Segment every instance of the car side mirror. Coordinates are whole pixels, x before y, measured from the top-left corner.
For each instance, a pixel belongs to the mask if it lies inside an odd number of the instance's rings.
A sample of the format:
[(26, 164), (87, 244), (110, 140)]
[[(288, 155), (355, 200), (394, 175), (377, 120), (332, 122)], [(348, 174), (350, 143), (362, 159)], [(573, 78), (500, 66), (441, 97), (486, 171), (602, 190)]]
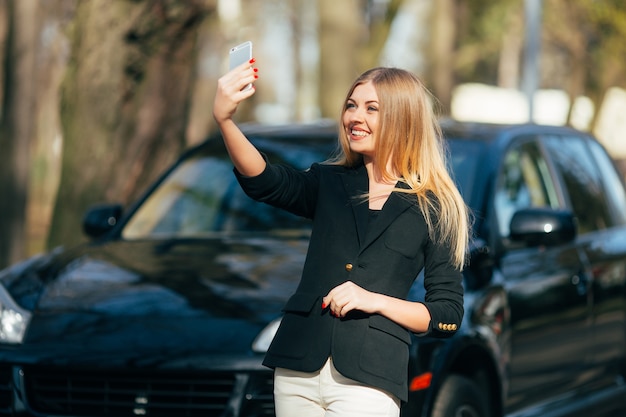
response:
[(122, 205), (116, 204), (111, 204), (109, 205), (102, 205), (91, 207), (86, 213), (83, 219), (83, 230), (86, 235), (91, 238), (97, 238), (103, 235), (113, 229), (121, 217), (123, 210)]
[(527, 247), (546, 246), (553, 246), (568, 243), (575, 239), (577, 232), (577, 227), (576, 220), (571, 211), (561, 210), (556, 210), (548, 208), (528, 208), (516, 212), (511, 219), (510, 228), (510, 241), (522, 243)]
[(470, 243), (469, 258), (469, 263), (464, 269), (465, 282), (469, 290), (477, 290), (482, 288), (489, 284), (492, 278), (494, 265), (494, 258), (491, 249), (483, 239), (475, 239)]

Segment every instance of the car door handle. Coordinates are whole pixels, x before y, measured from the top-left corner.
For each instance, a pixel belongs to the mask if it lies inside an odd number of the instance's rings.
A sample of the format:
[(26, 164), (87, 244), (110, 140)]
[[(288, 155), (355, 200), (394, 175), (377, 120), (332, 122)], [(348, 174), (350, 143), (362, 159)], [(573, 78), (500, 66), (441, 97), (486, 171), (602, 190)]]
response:
[(572, 284), (576, 287), (577, 291), (580, 296), (584, 295), (587, 293), (588, 285), (588, 279), (587, 279), (585, 274), (575, 274), (570, 279)]

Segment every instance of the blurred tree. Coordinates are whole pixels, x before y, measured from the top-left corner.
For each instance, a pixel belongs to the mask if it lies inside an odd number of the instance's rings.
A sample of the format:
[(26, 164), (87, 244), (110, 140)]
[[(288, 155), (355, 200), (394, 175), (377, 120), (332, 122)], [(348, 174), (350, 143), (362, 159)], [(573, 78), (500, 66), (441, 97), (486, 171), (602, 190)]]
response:
[(405, 0), (370, 1), (365, 4), (367, 4), (365, 16), (365, 20), (369, 27), (369, 31), (366, 42), (360, 49), (359, 53), (360, 59), (359, 61), (361, 69), (367, 69), (378, 65), (385, 45), (388, 40), (392, 25), (398, 15), (400, 7), (405, 3)]
[(496, 85), (503, 88), (516, 89), (520, 87), (522, 67), (522, 57), (525, 39), (523, 3), (520, 2), (516, 4), (511, 4), (503, 12), (504, 31), (501, 38), (501, 44), (498, 58), (497, 75), (497, 81)]
[[(211, 110), (216, 88), (216, 80), (221, 74), (220, 58), (227, 56), (227, 46), (221, 36), (218, 13), (209, 13), (199, 27), (197, 41), (197, 49), (195, 67), (195, 77), (194, 84), (191, 90), (189, 117), (185, 135), (188, 145), (194, 145), (206, 139), (210, 132), (216, 127), (211, 114)], [(214, 51), (222, 51), (222, 55), (216, 55)]]
[(29, 115), (34, 131), (30, 147), (30, 179), (28, 187), (27, 220), (27, 249), (29, 254), (43, 252), (46, 248), (46, 236), (59, 183), (62, 146), (62, 136), (59, 111), (59, 89), (64, 74), (69, 52), (69, 42), (64, 30), (74, 13), (77, 0), (48, 0), (44, 2), (37, 1), (37, 5), (39, 26), (35, 48), (36, 58), (36, 72), (33, 83), (36, 96), (34, 112)]
[[(388, 38), (392, 23), (397, 16), (399, 8), (405, 0), (370, 1), (344, 0), (340, 2), (332, 0), (318, 0), (320, 65), (319, 66), (319, 105), (322, 117), (337, 119), (347, 90), (357, 76), (367, 69), (380, 65), (381, 53)], [(345, 16), (352, 16), (348, 20)]]
[(544, 70), (550, 78), (543, 81), (551, 88), (561, 88), (567, 92), (571, 103), (577, 96), (588, 95), (593, 101), (597, 110), (600, 106), (603, 96), (609, 87), (626, 84), (626, 63), (624, 59), (626, 53), (626, 6), (622, 0), (552, 0), (544, 3), (545, 35), (545, 43), (546, 55), (554, 57), (559, 60)]
[(34, 133), (31, 117), (34, 112), (36, 96), (33, 82), (35, 71), (35, 41), (38, 30), (37, 9), (37, 0), (10, 1), (0, 1), (0, 32), (2, 56), (4, 65), (2, 69), (2, 102), (0, 110), (0, 267), (22, 259), (26, 252), (26, 208), (28, 193), (30, 157), (30, 146)]
[(290, 0), (290, 6), (292, 10), (291, 24), (293, 33), (296, 35), (292, 37), (292, 46), (294, 50), (294, 78), (296, 87), (294, 117), (296, 122), (305, 122), (321, 118), (318, 105), (319, 97), (317, 63), (318, 65), (318, 49), (317, 45), (318, 35), (318, 21), (317, 4), (313, 2), (305, 2), (298, 0)]
[[(541, 88), (561, 89), (567, 92), (572, 104), (577, 96), (585, 95), (592, 99), (597, 110), (606, 90), (612, 86), (624, 86), (626, 82), (626, 62), (623, 58), (626, 54), (626, 6), (622, 0), (552, 0), (542, 2), (542, 39), (540, 63)], [(456, 45), (453, 59), (456, 70), (454, 85), (467, 82), (478, 82), (510, 88), (519, 88), (524, 30), (523, 2), (519, 0), (504, 0), (496, 2), (488, 0), (456, 1), (457, 25)]]
[[(185, 145), (203, 140), (214, 126), (210, 111), (217, 78), (226, 70), (227, 48), (240, 40), (253, 39), (261, 70), (258, 93), (238, 111), (238, 120), (307, 121), (319, 116), (337, 119), (346, 88), (360, 72), (388, 61), (387, 45), (397, 46), (393, 34), (401, 21), (418, 26), (425, 34), (419, 41), (405, 35), (403, 56), (422, 59), (419, 73), (447, 111), (453, 88), (463, 82), (479, 82), (511, 88), (519, 88), (524, 29), (522, 0), (317, 0), (25, 0), (0, 0), (0, 56), (4, 57), (0, 75), (0, 264), (21, 258), (24, 253), (24, 229), (45, 235), (49, 220), (48, 205), (56, 196), (60, 158), (59, 144), (63, 143), (63, 175), (49, 239), (50, 245), (71, 244), (80, 239), (79, 222), (87, 205), (104, 200), (129, 203)], [(552, 0), (543, 2), (542, 87), (566, 89), (572, 98), (582, 93), (593, 98), (597, 107), (608, 86), (625, 86), (626, 10), (623, 0)], [(28, 242), (29, 251), (44, 249), (44, 245)], [(58, 86), (64, 76), (61, 100)]]
[[(523, 19), (523, 13), (522, 0), (503, 0), (496, 2), (489, 0), (473, 0), (461, 1), (457, 0), (455, 9), (457, 26), (454, 56), (455, 77), (454, 84), (469, 82), (479, 82), (494, 85), (500, 79), (498, 71), (504, 67), (501, 59), (509, 60), (513, 56), (518, 57), (514, 63), (519, 65), (519, 56), (521, 52), (521, 40), (523, 36), (523, 27), (511, 23), (518, 19)], [(516, 81), (519, 88), (519, 80), (512, 80), (511, 73), (506, 77), (508, 86)]]
[(429, 49), (430, 61), (428, 77), (432, 86), (433, 93), (438, 100), (441, 106), (440, 112), (449, 116), (452, 98), (452, 90), (454, 86), (454, 52), (456, 41), (456, 5), (454, 0), (437, 0), (434, 5), (431, 34), (431, 44)]
[(360, 55), (361, 47), (367, 40), (367, 28), (364, 22), (364, 11), (359, 0), (318, 0), (320, 57), (319, 102), (322, 117), (337, 119), (339, 115), (345, 95), (347, 89), (363, 69), (360, 64)]
[(64, 147), (61, 179), (49, 236), (49, 247), (61, 244), (71, 245), (81, 240), (80, 222), (86, 207), (99, 201), (118, 201), (125, 204), (133, 200), (179, 153), (185, 145), (185, 133), (195, 59), (195, 44), (199, 21), (215, 8), (209, 0), (146, 0), (126, 1), (92, 0), (78, 2), (70, 35), (72, 51), (62, 91), (61, 116), (64, 135)]

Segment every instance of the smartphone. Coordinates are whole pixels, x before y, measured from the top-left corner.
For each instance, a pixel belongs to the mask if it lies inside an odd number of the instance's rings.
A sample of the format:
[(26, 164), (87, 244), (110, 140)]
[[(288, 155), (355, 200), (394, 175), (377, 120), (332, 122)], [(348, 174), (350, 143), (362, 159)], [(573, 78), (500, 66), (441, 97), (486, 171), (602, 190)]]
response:
[(229, 57), (230, 63), (229, 67), (231, 70), (237, 66), (249, 61), (252, 57), (252, 41), (246, 41), (246, 42), (231, 48), (229, 53)]
[[(252, 57), (252, 41), (247, 41), (243, 43), (231, 48), (229, 52), (229, 67), (231, 70), (236, 67), (244, 63), (249, 61)], [(252, 88), (252, 84), (248, 84), (241, 90), (244, 91)]]

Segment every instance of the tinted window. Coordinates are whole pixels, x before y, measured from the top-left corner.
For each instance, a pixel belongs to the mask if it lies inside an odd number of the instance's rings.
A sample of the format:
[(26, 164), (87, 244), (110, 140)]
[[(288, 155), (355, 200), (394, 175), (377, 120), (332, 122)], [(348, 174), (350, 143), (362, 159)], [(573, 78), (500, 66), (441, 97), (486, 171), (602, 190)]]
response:
[(590, 140), (589, 145), (599, 168), (607, 190), (606, 194), (608, 202), (612, 210), (617, 223), (622, 225), (626, 224), (626, 193), (623, 184), (617, 171), (613, 163), (605, 151), (599, 143)]
[(515, 212), (521, 209), (535, 207), (544, 207), (559, 208), (559, 203), (553, 181), (546, 162), (536, 141), (532, 140), (524, 140), (516, 143), (507, 150), (499, 171), (494, 200), (495, 211), (498, 219), (499, 230), (502, 237), (508, 237), (511, 218)]
[(475, 182), (475, 177), (479, 171), (478, 166), (480, 162), (480, 154), (482, 150), (482, 145), (479, 141), (459, 140), (449, 140), (448, 145), (450, 154), (449, 159), (452, 173), (451, 174), (456, 183), (459, 190), (464, 197), (467, 203), (469, 203), (469, 197), (472, 193), (472, 186)]
[(139, 208), (123, 229), (122, 236), (127, 239), (135, 239), (153, 237), (196, 237), (215, 232), (259, 231), (282, 230), (301, 230), (310, 228), (309, 221), (265, 204), (256, 202), (245, 195), (235, 178), (232, 165), (229, 160), (206, 156), (197, 156), (185, 160), (167, 177)]
[(606, 228), (612, 225), (610, 210), (604, 192), (601, 174), (591, 155), (583, 137), (569, 136), (565, 137), (557, 136), (545, 137), (549, 151), (561, 174), (572, 205), (572, 210), (578, 219), (579, 233), (585, 233)]
[[(232, 165), (225, 155), (217, 158), (213, 149), (206, 154), (198, 154), (182, 162), (158, 187), (146, 200), (127, 223), (122, 234), (125, 239), (135, 239), (151, 237), (192, 237), (215, 232), (255, 231), (306, 229), (310, 228), (309, 221), (264, 204), (255, 202), (245, 195), (234, 177)], [(275, 163), (284, 163), (306, 170), (312, 163), (326, 160), (335, 148), (335, 142), (306, 142), (302, 140), (274, 140), (270, 138), (252, 138), (255, 144)], [(449, 142), (451, 172), (462, 194), (469, 198), (478, 168), (482, 145), (479, 141), (455, 140)]]
[[(219, 137), (215, 142), (210, 141), (206, 146), (195, 151), (192, 155), (181, 162), (157, 187), (140, 206), (124, 227), (122, 234), (125, 239), (196, 237), (217, 232), (245, 232), (291, 231), (295, 230), (299, 233), (310, 229), (310, 221), (265, 204), (256, 202), (245, 195), (235, 178), (232, 164)], [(274, 163), (285, 163), (300, 169), (306, 169), (314, 162), (326, 160), (335, 147), (336, 141), (332, 136), (290, 137), (258, 137), (251, 134), (250, 139)]]

